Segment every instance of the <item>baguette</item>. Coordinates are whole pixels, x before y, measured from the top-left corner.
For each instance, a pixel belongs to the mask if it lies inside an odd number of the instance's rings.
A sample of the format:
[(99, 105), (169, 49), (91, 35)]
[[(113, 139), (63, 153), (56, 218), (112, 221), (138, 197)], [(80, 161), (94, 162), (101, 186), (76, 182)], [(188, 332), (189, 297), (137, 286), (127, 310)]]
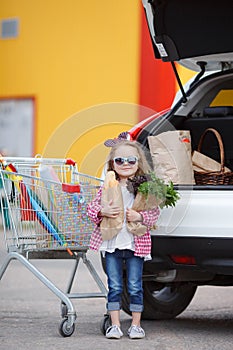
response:
[(118, 181), (116, 180), (115, 173), (114, 171), (108, 171), (106, 175), (104, 183), (104, 187), (105, 189), (114, 187), (118, 185)]

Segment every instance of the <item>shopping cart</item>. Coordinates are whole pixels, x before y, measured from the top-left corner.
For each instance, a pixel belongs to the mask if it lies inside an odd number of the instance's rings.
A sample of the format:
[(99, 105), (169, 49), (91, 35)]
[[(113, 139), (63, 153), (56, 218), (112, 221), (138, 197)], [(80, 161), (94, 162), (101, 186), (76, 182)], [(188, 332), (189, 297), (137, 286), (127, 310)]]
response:
[[(76, 312), (70, 299), (107, 297), (107, 291), (105, 286), (87, 255), (89, 247), (90, 236), (93, 230), (93, 224), (89, 219), (86, 212), (86, 206), (95, 196), (101, 184), (101, 179), (80, 173), (75, 162), (70, 159), (36, 158), (14, 158), (0, 158), (0, 176), (2, 183), (1, 209), (6, 247), (8, 253), (0, 269), (0, 281), (3, 276), (11, 260), (16, 259), (30, 271), (61, 300), (61, 311), (62, 321), (59, 327), (60, 334), (65, 337), (71, 336), (75, 328)], [(31, 259), (74, 259), (74, 265), (66, 292), (62, 291), (32, 264)], [(75, 278), (80, 258), (97, 284), (100, 292), (94, 293), (71, 293), (72, 286)]]

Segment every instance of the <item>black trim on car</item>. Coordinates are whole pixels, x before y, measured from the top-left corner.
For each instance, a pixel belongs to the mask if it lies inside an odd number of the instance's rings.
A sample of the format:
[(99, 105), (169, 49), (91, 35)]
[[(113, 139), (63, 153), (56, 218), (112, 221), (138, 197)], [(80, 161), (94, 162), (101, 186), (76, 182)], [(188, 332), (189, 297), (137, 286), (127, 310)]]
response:
[[(229, 275), (233, 276), (233, 238), (197, 237), (176, 237), (156, 236), (152, 236), (152, 260), (145, 262), (145, 270), (149, 273), (153, 271), (155, 273), (162, 270), (180, 270), (199, 271), (223, 275)], [(177, 264), (172, 260), (171, 256), (191, 256), (195, 258), (197, 264)]]

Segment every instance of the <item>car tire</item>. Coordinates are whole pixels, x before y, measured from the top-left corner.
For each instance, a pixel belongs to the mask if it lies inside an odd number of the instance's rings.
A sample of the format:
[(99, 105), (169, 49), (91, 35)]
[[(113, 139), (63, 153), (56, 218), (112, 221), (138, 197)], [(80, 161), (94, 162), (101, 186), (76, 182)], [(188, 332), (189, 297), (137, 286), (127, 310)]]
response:
[[(155, 320), (170, 319), (174, 318), (185, 310), (192, 300), (197, 288), (195, 285), (186, 283), (180, 283), (166, 284), (153, 281), (144, 281), (144, 310), (142, 314), (142, 319), (151, 320)], [(122, 300), (122, 308), (127, 314), (131, 314), (129, 307), (129, 299), (126, 284), (126, 280), (124, 280), (124, 288)]]

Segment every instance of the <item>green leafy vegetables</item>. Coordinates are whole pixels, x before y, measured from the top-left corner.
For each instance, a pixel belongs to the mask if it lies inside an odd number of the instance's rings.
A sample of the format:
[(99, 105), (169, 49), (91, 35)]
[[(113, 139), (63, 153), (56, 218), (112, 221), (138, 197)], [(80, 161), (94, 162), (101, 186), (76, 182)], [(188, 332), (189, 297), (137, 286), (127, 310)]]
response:
[(163, 180), (158, 178), (153, 172), (143, 175), (139, 175), (127, 180), (127, 186), (128, 190), (135, 195), (139, 192), (146, 196), (150, 195), (154, 195), (157, 200), (158, 200), (160, 208), (167, 207), (175, 207), (176, 203), (180, 198), (179, 194), (174, 188), (173, 182), (166, 184)]

